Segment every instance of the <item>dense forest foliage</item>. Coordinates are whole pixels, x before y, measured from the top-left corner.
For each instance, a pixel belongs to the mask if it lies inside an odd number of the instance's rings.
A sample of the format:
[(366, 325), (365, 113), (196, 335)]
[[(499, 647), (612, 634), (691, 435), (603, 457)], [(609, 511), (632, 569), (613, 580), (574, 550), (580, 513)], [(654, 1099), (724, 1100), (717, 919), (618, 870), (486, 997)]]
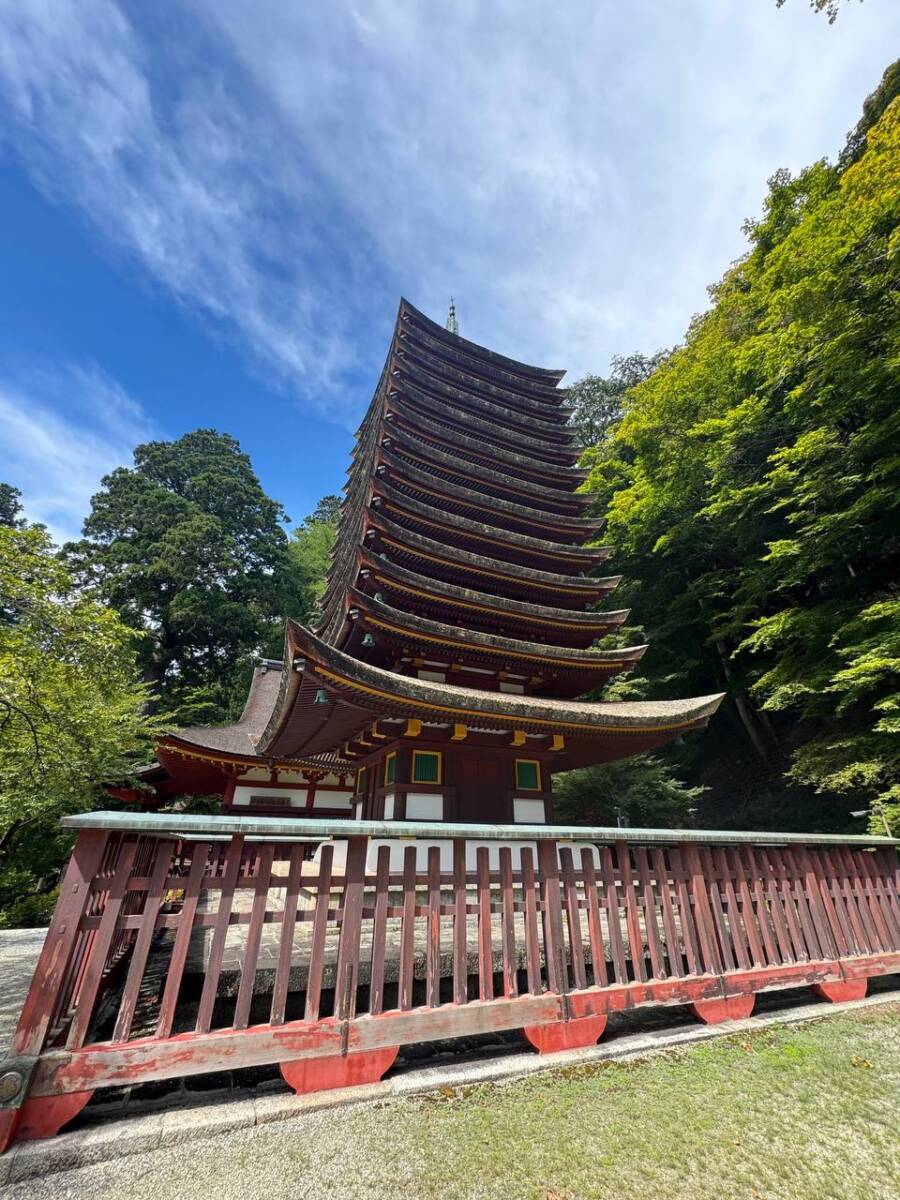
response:
[(866, 812), (874, 830), (900, 824), (900, 600), (897, 575), (900, 562), (900, 225), (900, 71), (895, 63), (871, 98), (837, 165), (820, 161), (794, 178), (782, 171), (772, 178), (762, 218), (745, 224), (750, 250), (711, 291), (712, 307), (692, 322), (683, 346), (650, 359), (617, 360), (611, 380), (588, 379), (575, 389), (591, 490), (609, 521), (605, 536), (626, 579), (615, 600), (630, 604), (652, 646), (641, 667), (651, 696), (727, 691), (729, 700), (706, 734), (664, 756), (692, 786), (706, 787), (697, 802), (703, 824), (853, 829), (852, 812)]
[[(726, 691), (728, 699), (708, 730), (658, 753), (558, 777), (559, 817), (605, 823), (828, 829), (900, 830), (900, 449), (900, 64), (892, 66), (835, 165), (820, 160), (797, 176), (774, 175), (760, 220), (746, 222), (749, 250), (710, 291), (711, 307), (692, 322), (681, 347), (615, 358), (609, 377), (589, 376), (571, 389), (590, 492), (609, 522), (603, 535), (625, 580), (613, 603), (631, 608), (635, 623), (620, 639), (651, 641), (639, 673), (609, 685), (607, 698), (673, 697)], [(197, 430), (176, 440), (137, 446), (133, 465), (104, 477), (79, 541), (57, 549), (44, 530), (23, 520), (16, 490), (0, 483), (0, 926), (45, 919), (68, 842), (56, 825), (61, 813), (103, 802), (102, 781), (122, 778), (152, 755), (153, 735), (167, 726), (228, 721), (240, 712), (255, 659), (281, 655), (285, 616), (313, 623), (335, 534), (339, 501), (330, 495), (288, 535), (282, 505), (268, 497), (236, 440), (214, 430)]]

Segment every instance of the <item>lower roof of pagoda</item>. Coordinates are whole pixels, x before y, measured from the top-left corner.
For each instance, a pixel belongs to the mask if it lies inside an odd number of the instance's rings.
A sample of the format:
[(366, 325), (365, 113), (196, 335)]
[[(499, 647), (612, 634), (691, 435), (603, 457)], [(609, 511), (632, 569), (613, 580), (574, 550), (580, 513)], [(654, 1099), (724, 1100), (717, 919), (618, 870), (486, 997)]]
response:
[[(594, 702), (549, 699), (480, 690), (406, 676), (361, 662), (326, 644), (300, 625), (289, 620), (283, 692), (278, 708), (259, 746), (267, 754), (294, 757), (316, 755), (348, 744), (378, 721), (399, 722), (395, 736), (401, 736), (409, 721), (428, 725), (429, 737), (460, 724), (475, 733), (491, 736), (524, 734), (538, 750), (538, 741), (556, 742), (555, 770), (628, 756), (705, 725), (724, 697), (717, 695), (679, 701), (639, 702)], [(497, 746), (513, 744), (500, 738)]]
[(589, 692), (615, 674), (632, 668), (648, 650), (646, 644), (610, 650), (563, 647), (496, 635), (478, 630), (467, 629), (399, 610), (357, 589), (349, 592), (350, 610), (348, 616), (354, 634), (341, 643), (354, 657), (367, 658), (367, 652), (361, 648), (361, 636), (370, 630), (380, 641), (401, 650), (413, 647), (417, 654), (442, 656), (453, 663), (469, 663), (506, 670), (516, 670), (527, 676), (571, 676), (564, 685), (567, 694), (577, 695)]
[(508, 626), (547, 635), (556, 644), (566, 644), (571, 640), (586, 647), (621, 621), (620, 614), (577, 610), (502, 597), (420, 574), (361, 547), (358, 551), (359, 562), (368, 575), (360, 575), (361, 589), (374, 593), (383, 589), (397, 596), (401, 602), (397, 607), (413, 606), (417, 612), (424, 609), (442, 617), (447, 614), (464, 625), (488, 626), (493, 630), (503, 630)]
[(465, 515), (473, 513), (487, 524), (516, 528), (529, 532), (536, 528), (550, 530), (561, 540), (569, 539), (581, 543), (604, 527), (604, 519), (580, 517), (552, 513), (488, 494), (450, 481), (395, 454), (389, 448), (381, 447), (379, 453), (381, 468), (390, 472), (396, 486), (412, 487), (414, 491), (436, 499), (444, 505)]
[(277, 707), (283, 682), (282, 671), (283, 663), (279, 660), (265, 660), (254, 671), (243, 711), (237, 721), (217, 726), (189, 726), (166, 733), (155, 740), (157, 761), (138, 771), (138, 777), (160, 795), (173, 795), (182, 792), (193, 795), (214, 794), (221, 789), (223, 778), (256, 767), (297, 771), (310, 770), (343, 773), (354, 771), (353, 765), (333, 752), (312, 756), (275, 758), (258, 754), (257, 744)]
[(446, 510), (436, 508), (395, 489), (382, 475), (372, 482), (373, 496), (370, 507), (375, 510), (382, 507), (389, 511), (393, 520), (406, 526), (438, 533), (444, 543), (462, 546), (483, 553), (487, 551), (506, 561), (539, 560), (549, 569), (569, 567), (581, 572), (589, 570), (609, 558), (610, 548), (606, 546), (580, 546), (543, 539), (485, 524)]

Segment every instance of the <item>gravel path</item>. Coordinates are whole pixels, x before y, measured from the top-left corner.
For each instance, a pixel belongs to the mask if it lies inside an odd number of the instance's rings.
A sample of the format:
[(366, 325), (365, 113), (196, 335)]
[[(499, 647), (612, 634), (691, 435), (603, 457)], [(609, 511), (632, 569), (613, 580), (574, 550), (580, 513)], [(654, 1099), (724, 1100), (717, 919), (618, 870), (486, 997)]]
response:
[(32, 976), (46, 933), (44, 928), (0, 931), (0, 1058), (5, 1054)]

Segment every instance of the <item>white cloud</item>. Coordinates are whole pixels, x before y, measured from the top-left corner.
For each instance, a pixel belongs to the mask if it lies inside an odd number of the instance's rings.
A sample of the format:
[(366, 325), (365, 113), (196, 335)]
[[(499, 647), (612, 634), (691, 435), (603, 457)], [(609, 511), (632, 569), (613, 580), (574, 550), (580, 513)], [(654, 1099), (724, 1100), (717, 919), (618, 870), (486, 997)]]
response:
[(577, 0), (555, 10), (543, 0), (463, 1), (443, 6), (384, 0), (246, 6), (245, 0), (210, 0), (190, 6), (128, 6), (127, 16), (109, 0), (34, 3), (0, 0), (0, 72), (12, 147), (45, 192), (85, 215), (99, 235), (190, 308), (239, 339), (262, 369), (291, 385), (301, 402), (348, 424), (368, 397), (341, 387), (361, 365), (374, 382), (398, 291), (440, 317), (451, 291), (457, 296), (464, 334), (516, 356), (582, 371), (603, 369), (612, 353), (654, 349), (679, 340), (692, 313), (706, 305), (706, 288), (743, 249), (739, 223), (759, 209), (769, 173), (837, 152), (900, 33), (898, 6), (876, 1), (845, 9), (834, 28), (798, 0), (777, 11), (773, 0), (735, 1)]
[(26, 517), (46, 524), (56, 542), (77, 538), (92, 495), (98, 490), (102, 476), (117, 467), (131, 463), (134, 445), (153, 437), (156, 429), (135, 400), (95, 365), (75, 365), (51, 372), (32, 372), (14, 380), (0, 380), (0, 443), (3, 447), (2, 480), (21, 489)]

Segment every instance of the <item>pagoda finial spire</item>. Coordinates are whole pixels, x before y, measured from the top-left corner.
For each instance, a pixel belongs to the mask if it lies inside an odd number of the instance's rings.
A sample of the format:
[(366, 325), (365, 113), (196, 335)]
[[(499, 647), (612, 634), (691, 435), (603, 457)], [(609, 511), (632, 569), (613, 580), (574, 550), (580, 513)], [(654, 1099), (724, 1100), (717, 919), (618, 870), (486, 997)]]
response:
[(446, 329), (453, 334), (458, 335), (459, 331), (455, 303), (453, 296), (450, 296), (449, 311), (446, 323)]

